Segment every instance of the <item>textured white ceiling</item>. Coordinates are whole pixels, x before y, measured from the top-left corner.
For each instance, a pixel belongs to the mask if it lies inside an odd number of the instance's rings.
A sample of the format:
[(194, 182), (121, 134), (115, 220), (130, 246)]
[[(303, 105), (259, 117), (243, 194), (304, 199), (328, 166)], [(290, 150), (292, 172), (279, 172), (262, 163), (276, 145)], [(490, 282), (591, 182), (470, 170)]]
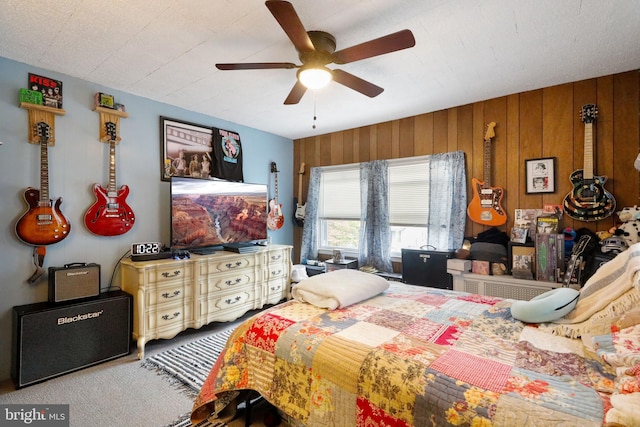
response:
[[(290, 0), (306, 29), (328, 31), (336, 37), (338, 50), (407, 28), (414, 32), (416, 47), (332, 68), (340, 68), (386, 89), (377, 98), (369, 98), (334, 82), (316, 93), (308, 91), (298, 105), (282, 105), (295, 81), (296, 69), (229, 71), (218, 71), (213, 64), (220, 62), (299, 62), (296, 50), (262, 1), (244, 0), (2, 0), (0, 19), (0, 56), (32, 65), (293, 139), (371, 124), (424, 113), (518, 92), (640, 68), (640, 3), (634, 0)], [(317, 129), (312, 129), (313, 110), (317, 110)]]

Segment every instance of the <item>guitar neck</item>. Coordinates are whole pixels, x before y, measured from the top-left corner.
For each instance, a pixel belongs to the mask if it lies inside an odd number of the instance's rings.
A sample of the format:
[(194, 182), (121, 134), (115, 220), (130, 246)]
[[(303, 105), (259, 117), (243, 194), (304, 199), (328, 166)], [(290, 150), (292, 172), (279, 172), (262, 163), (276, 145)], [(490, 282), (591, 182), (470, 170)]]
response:
[(583, 178), (585, 181), (589, 181), (593, 180), (593, 123), (585, 123), (584, 150), (584, 159)]
[(50, 203), (49, 190), (48, 158), (48, 139), (41, 136), (40, 139), (40, 206), (46, 206)]
[(299, 173), (298, 192), (298, 203), (301, 204), (302, 204), (302, 173)]
[(484, 182), (483, 187), (486, 188), (491, 187), (491, 139), (485, 139), (484, 142), (483, 165), (483, 180)]
[(109, 165), (109, 179), (107, 191), (111, 195), (116, 193), (116, 160), (115, 141), (110, 140)]

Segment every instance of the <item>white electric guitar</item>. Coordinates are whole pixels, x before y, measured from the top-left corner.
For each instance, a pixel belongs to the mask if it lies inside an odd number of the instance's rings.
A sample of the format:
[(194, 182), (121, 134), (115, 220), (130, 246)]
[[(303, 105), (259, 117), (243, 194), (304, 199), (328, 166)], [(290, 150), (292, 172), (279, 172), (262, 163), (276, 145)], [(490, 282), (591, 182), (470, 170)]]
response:
[(305, 215), (306, 205), (302, 203), (302, 177), (305, 172), (305, 163), (301, 163), (299, 171), (298, 196), (297, 198), (294, 198), (294, 203), (296, 206), (293, 219), (295, 224), (300, 227), (304, 226), (304, 221)]

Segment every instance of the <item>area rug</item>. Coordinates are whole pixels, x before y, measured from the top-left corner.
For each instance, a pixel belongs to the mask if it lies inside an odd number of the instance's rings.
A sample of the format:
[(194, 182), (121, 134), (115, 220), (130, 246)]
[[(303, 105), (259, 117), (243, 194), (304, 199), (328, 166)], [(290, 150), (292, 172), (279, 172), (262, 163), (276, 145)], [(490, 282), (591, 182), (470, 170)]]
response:
[[(206, 378), (225, 345), (234, 328), (231, 328), (157, 354), (147, 358), (142, 362), (141, 366), (155, 371), (162, 375), (166, 375), (169, 382), (178, 386), (183, 391), (195, 399)], [(189, 414), (183, 414), (178, 420), (166, 427), (191, 427), (192, 425), (189, 418)], [(219, 420), (209, 419), (192, 426), (195, 427), (223, 427), (227, 425)]]
[(142, 366), (148, 369), (156, 370), (160, 374), (167, 375), (169, 381), (184, 388), (185, 392), (190, 393), (196, 396), (234, 329), (231, 328), (194, 341), (149, 357), (142, 362)]

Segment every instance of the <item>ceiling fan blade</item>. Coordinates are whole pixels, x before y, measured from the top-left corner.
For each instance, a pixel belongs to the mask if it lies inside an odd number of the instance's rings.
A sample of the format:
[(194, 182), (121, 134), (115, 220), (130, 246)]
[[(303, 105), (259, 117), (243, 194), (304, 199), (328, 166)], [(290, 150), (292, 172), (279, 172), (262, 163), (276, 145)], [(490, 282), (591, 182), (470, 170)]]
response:
[(314, 46), (293, 6), (288, 1), (274, 0), (267, 0), (265, 4), (287, 35), (297, 50), (301, 52), (315, 50)]
[(307, 89), (301, 82), (297, 80), (291, 91), (284, 102), (285, 105), (297, 104), (305, 93)]
[(384, 89), (349, 73), (339, 69), (332, 70), (334, 81), (372, 98), (382, 93)]
[(353, 46), (333, 53), (333, 62), (337, 64), (345, 64), (380, 55), (408, 48), (415, 46), (415, 38), (410, 30), (405, 29), (401, 31), (394, 33)]
[(226, 63), (216, 64), (216, 68), (220, 70), (240, 70), (263, 69), (286, 69), (295, 68), (299, 67), (295, 64), (286, 62), (275, 62), (271, 63)]

